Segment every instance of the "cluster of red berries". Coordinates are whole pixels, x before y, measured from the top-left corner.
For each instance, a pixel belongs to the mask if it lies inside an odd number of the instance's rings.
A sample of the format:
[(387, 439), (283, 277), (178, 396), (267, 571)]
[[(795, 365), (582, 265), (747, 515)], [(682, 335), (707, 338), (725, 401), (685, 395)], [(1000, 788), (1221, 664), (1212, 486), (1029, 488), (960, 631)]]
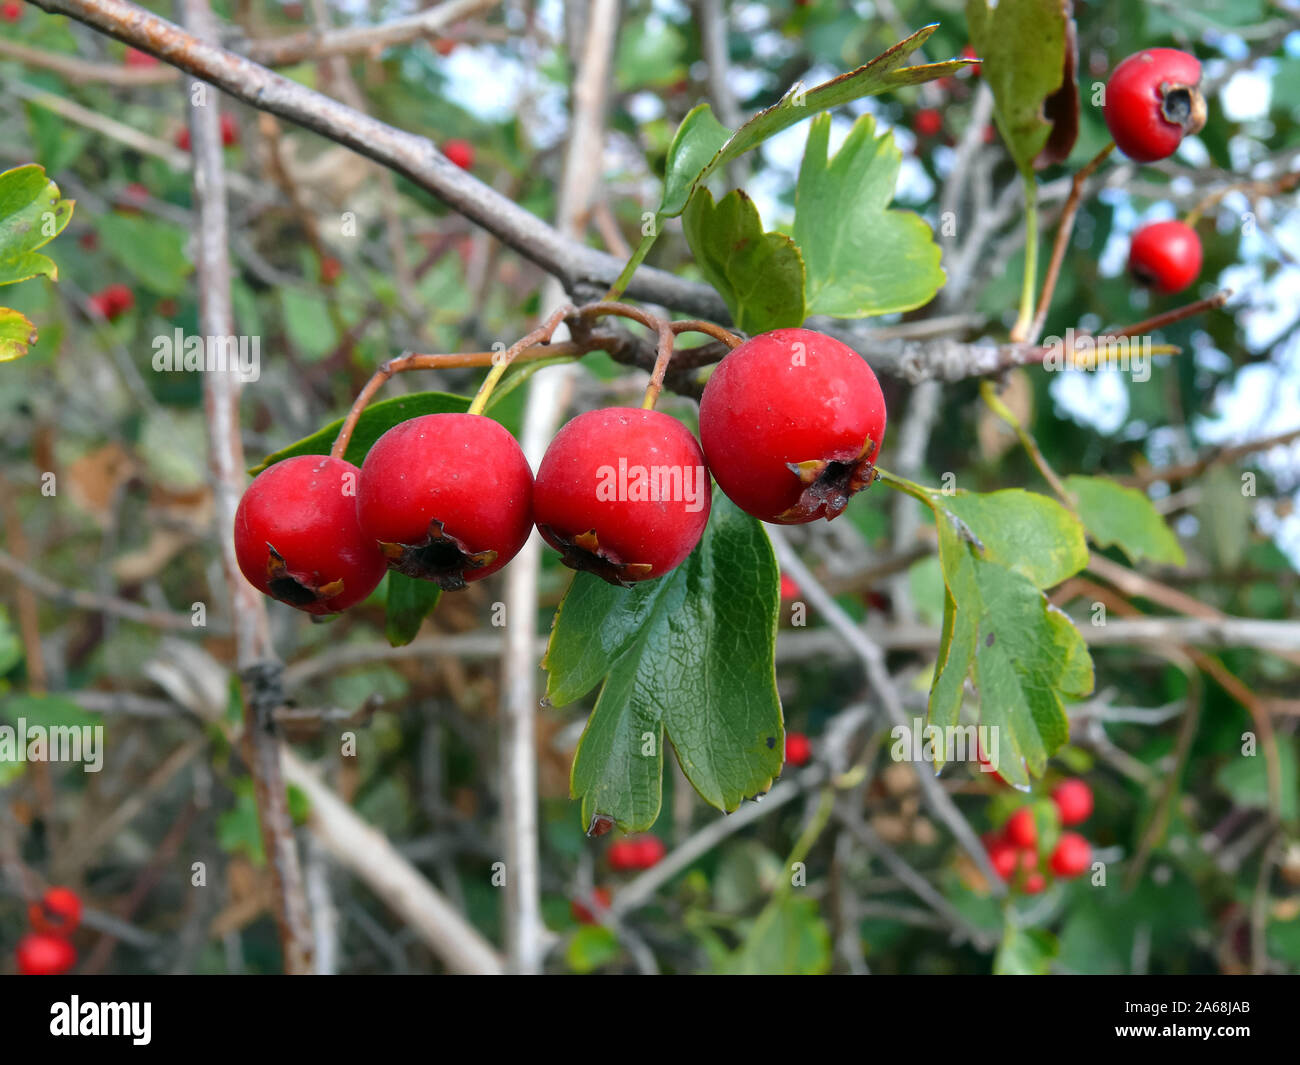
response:
[[(1204, 126), (1207, 114), (1206, 103), (1200, 91), (1201, 67), (1193, 55), (1174, 49), (1153, 47), (1130, 56), (1117, 66), (1106, 86), (1104, 112), (1106, 123), (1118, 148), (1136, 162), (1147, 163), (1167, 158), (1175, 152), (1186, 135), (1196, 133)], [(1140, 283), (1166, 294), (1178, 293), (1192, 284), (1199, 275), (1202, 263), (1202, 246), (1194, 229), (1182, 221), (1161, 221), (1138, 229), (1131, 240), (1128, 269)]]
[(666, 846), (658, 836), (646, 835), (638, 838), (622, 838), (611, 843), (607, 852), (607, 859), (610, 869), (616, 871), (644, 871), (658, 864), (666, 854)]
[(835, 339), (806, 329), (784, 329), (754, 337), (727, 354), (710, 377), (700, 405), (700, 441), (678, 420), (651, 409), (616, 407), (582, 413), (559, 430), (534, 476), (517, 441), (502, 425), (478, 413), (422, 415), (389, 429), (371, 448), (360, 469), (338, 457), (300, 456), (284, 460), (257, 475), (235, 513), (236, 555), (245, 577), (265, 594), (313, 614), (335, 613), (368, 597), (388, 568), (453, 591), (498, 571), (520, 550), (534, 525), (567, 565), (624, 586), (662, 576), (682, 562), (699, 542), (710, 513), (709, 471), (737, 506), (766, 522), (793, 524), (838, 516), (853, 493), (872, 483), (885, 425), (885, 405), (876, 376), (857, 353)]
[(67, 888), (53, 887), (46, 891), (39, 902), (29, 904), (29, 920), (33, 930), (19, 941), (16, 951), (16, 959), (19, 972), (25, 975), (60, 975), (70, 970), (76, 961), (76, 952), (69, 939), (80, 923), (82, 912), (81, 902), (75, 892)]
[[(231, 147), (239, 144), (239, 130), (233, 115), (224, 111), (219, 117), (221, 137), (223, 147)], [(188, 126), (182, 126), (177, 132), (174, 141), (176, 147), (183, 151), (191, 151), (191, 134)]]
[[(1047, 886), (1034, 813), (1030, 807), (1021, 807), (1010, 816), (999, 833), (986, 835), (984, 841), (990, 861), (999, 876), (1026, 894), (1039, 894)], [(1090, 865), (1092, 853), (1089, 841), (1077, 832), (1061, 832), (1047, 860), (1047, 870), (1057, 878), (1068, 879), (1082, 875)], [(1069, 827), (1080, 824), (1092, 814), (1094, 797), (1088, 785), (1080, 779), (1071, 779), (1060, 784), (1052, 793), (1053, 806), (1060, 826)]]
[(113, 283), (91, 296), (89, 300), (90, 305), (100, 316), (109, 321), (114, 321), (133, 307), (135, 301), (133, 291), (124, 283)]

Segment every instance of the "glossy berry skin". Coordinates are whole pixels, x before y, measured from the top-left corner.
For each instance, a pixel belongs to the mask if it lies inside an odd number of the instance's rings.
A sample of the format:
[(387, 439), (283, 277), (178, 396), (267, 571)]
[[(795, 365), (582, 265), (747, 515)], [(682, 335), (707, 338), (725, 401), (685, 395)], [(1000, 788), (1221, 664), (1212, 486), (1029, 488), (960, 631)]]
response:
[(1037, 837), (1036, 826), (1032, 811), (1026, 807), (1017, 810), (1007, 821), (1004, 829), (1006, 838), (1015, 846), (1024, 850), (1034, 850), (1037, 845)]
[[(595, 924), (599, 923), (595, 914), (583, 901), (575, 899), (570, 902), (570, 911), (574, 920), (582, 924)], [(612, 894), (608, 888), (603, 886), (597, 886), (591, 891), (591, 896), (601, 909), (608, 909), (612, 900)]]
[(785, 740), (785, 763), (797, 767), (805, 766), (811, 759), (812, 755), (811, 742), (805, 734), (794, 732), (787, 732)]
[(40, 901), (31, 903), (29, 907), (29, 921), (35, 931), (65, 937), (71, 935), (80, 924), (82, 909), (80, 899), (71, 889), (64, 887), (51, 887), (45, 892)]
[(467, 171), (473, 167), (476, 153), (472, 145), (467, 141), (460, 139), (452, 139), (444, 142), (442, 148), (443, 155), (456, 166)]
[(76, 961), (76, 952), (68, 941), (59, 936), (39, 932), (25, 935), (17, 944), (16, 957), (19, 972), (24, 975), (60, 975), (71, 969)]
[(659, 837), (652, 835), (647, 835), (636, 841), (636, 863), (635, 868), (645, 870), (657, 865), (663, 858), (667, 851), (666, 846)]
[(128, 286), (122, 283), (115, 283), (109, 285), (91, 297), (89, 302), (97, 313), (109, 321), (114, 321), (134, 306), (134, 294)]
[(918, 111), (914, 117), (913, 130), (918, 137), (925, 138), (933, 137), (941, 131), (943, 124), (942, 114), (936, 109), (926, 108)]
[(368, 597), (385, 573), (385, 560), (378, 550), (362, 536), (356, 513), (359, 470), (342, 459), (313, 455), (288, 458), (267, 468), (252, 481), (238, 505), (233, 525), (237, 561), (246, 579), (266, 595), (313, 615), (337, 613)]
[(1087, 840), (1078, 833), (1066, 832), (1061, 835), (1050, 859), (1050, 867), (1057, 876), (1065, 878), (1072, 878), (1080, 875), (1087, 870), (1091, 861), (1091, 847)]
[(1151, 48), (1131, 55), (1117, 66), (1106, 85), (1104, 112), (1106, 123), (1119, 149), (1136, 162), (1151, 162), (1166, 158), (1175, 152), (1185, 135), (1197, 132), (1203, 127), (1206, 115), (1205, 102), (1198, 89), (1201, 73), (1200, 63), (1188, 53), (1168, 48)]
[(1020, 852), (1013, 843), (1001, 836), (995, 836), (986, 840), (986, 848), (990, 861), (998, 875), (1003, 881), (1008, 881), (1014, 876), (1020, 860)]
[(855, 351), (831, 337), (807, 329), (781, 329), (754, 337), (726, 355), (710, 376), (700, 404), (700, 434), (705, 456), (720, 488), (742, 509), (763, 521), (780, 524), (800, 524), (841, 514), (851, 495), (874, 482), (874, 464), (885, 432), (886, 408), (876, 375)]
[(1052, 799), (1057, 808), (1062, 825), (1067, 827), (1080, 824), (1087, 820), (1093, 811), (1094, 805), (1092, 790), (1082, 779), (1071, 779), (1060, 784), (1052, 793)]
[(626, 585), (664, 575), (685, 560), (700, 539), (709, 517), (712, 490), (704, 456), (696, 439), (682, 423), (658, 411), (617, 407), (587, 412), (571, 420), (555, 435), (538, 469), (534, 498), (535, 521), (545, 541), (561, 552), (564, 564), (572, 568), (591, 572), (611, 583)]
[(1202, 247), (1196, 231), (1181, 221), (1169, 220), (1144, 226), (1135, 233), (1130, 244), (1129, 270), (1138, 281), (1163, 293), (1170, 294), (1184, 290), (1196, 281), (1202, 267)]
[(611, 843), (607, 852), (607, 859), (610, 869), (616, 871), (626, 871), (636, 868), (639, 857), (639, 846), (636, 840), (624, 838)]
[(445, 590), (458, 590), (499, 570), (519, 552), (532, 529), (533, 476), (521, 448), (509, 431), (487, 416), (464, 413), (442, 413), (413, 418), (390, 429), (373, 445), (362, 466), (356, 510), (364, 536), (384, 554), (390, 567), (410, 577), (433, 581)]

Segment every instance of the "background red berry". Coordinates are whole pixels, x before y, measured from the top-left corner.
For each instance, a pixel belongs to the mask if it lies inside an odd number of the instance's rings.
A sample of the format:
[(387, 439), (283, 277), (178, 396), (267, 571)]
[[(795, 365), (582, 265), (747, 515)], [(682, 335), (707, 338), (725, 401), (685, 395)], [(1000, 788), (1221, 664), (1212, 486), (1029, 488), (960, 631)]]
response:
[[(575, 899), (570, 902), (570, 911), (575, 921), (584, 924), (594, 924), (598, 923), (597, 917), (589, 907), (581, 900)], [(612, 900), (612, 892), (605, 886), (596, 886), (591, 893), (592, 898), (602, 909), (608, 909)]]
[(640, 870), (646, 870), (658, 864), (666, 854), (667, 847), (657, 835), (647, 835), (636, 841), (636, 868)]
[(314, 615), (337, 613), (368, 597), (383, 577), (387, 563), (374, 545), (363, 537), (357, 520), (356, 499), (359, 471), (347, 461), (326, 456), (307, 455), (282, 460), (259, 474), (244, 493), (234, 517), (234, 541), (239, 568), (251, 584), (267, 595)]
[(532, 529), (533, 475), (518, 443), (504, 427), (484, 415), (445, 413), (417, 417), (391, 428), (374, 444), (363, 463), (357, 501), (357, 516), (368, 541), (384, 551), (392, 568), (416, 578), (434, 581), (445, 589), (458, 589), (496, 572), (518, 553)]
[(1050, 859), (1051, 870), (1058, 876), (1069, 878), (1082, 874), (1089, 866), (1091, 859), (1091, 846), (1082, 835), (1072, 832), (1065, 832), (1060, 837)]
[(1147, 225), (1135, 232), (1130, 245), (1129, 270), (1137, 280), (1166, 294), (1173, 294), (1189, 287), (1199, 276), (1202, 264), (1202, 247), (1196, 231), (1181, 221), (1171, 220)]
[(990, 861), (998, 875), (1004, 880), (1010, 880), (1014, 875), (1020, 860), (1020, 852), (1018, 848), (1003, 836), (993, 836), (985, 840), (986, 848)]
[(1094, 803), (1092, 789), (1081, 779), (1071, 779), (1060, 784), (1052, 793), (1052, 799), (1056, 806), (1063, 826), (1073, 826), (1086, 821), (1093, 811)]
[(805, 734), (797, 732), (787, 732), (785, 742), (785, 763), (798, 767), (805, 765), (811, 760), (812, 754), (811, 742)]
[(467, 171), (473, 167), (476, 153), (472, 144), (465, 140), (459, 139), (451, 139), (443, 143), (442, 150), (443, 154), (451, 163)]
[(239, 132), (237, 123), (233, 115), (229, 113), (221, 113), (219, 120), (221, 136), (223, 146), (228, 147), (236, 145), (239, 140)]
[(870, 483), (885, 428), (885, 404), (876, 376), (860, 355), (834, 338), (807, 329), (781, 329), (752, 338), (727, 355), (710, 376), (700, 404), (701, 442), (711, 470), (721, 489), (743, 510), (762, 520), (780, 524), (797, 524), (840, 514), (852, 494)]
[(1172, 155), (1186, 134), (1199, 131), (1205, 120), (1205, 104), (1197, 87), (1201, 77), (1201, 66), (1194, 56), (1176, 49), (1149, 48), (1130, 56), (1117, 66), (1106, 85), (1104, 111), (1106, 123), (1120, 151), (1137, 162), (1152, 162)]
[(19, 972), (25, 975), (57, 975), (65, 973), (72, 968), (76, 961), (76, 952), (70, 943), (60, 936), (37, 932), (24, 936), (17, 945), (16, 958)]
[(921, 138), (933, 137), (940, 132), (943, 126), (943, 117), (938, 110), (930, 108), (918, 110), (915, 116), (913, 124), (913, 131)]
[(1027, 850), (1033, 850), (1037, 845), (1037, 829), (1032, 811), (1027, 807), (1022, 807), (1013, 813), (1006, 823), (1004, 831), (1007, 839), (1016, 847)]
[(177, 132), (174, 141), (176, 147), (183, 151), (191, 151), (191, 134), (188, 125), (181, 127)]
[(624, 871), (636, 868), (639, 860), (640, 850), (636, 840), (625, 838), (614, 841), (610, 846), (607, 852), (607, 860), (611, 869), (617, 871)]
[[(539, 466), (534, 497), (535, 522), (545, 541), (560, 551), (567, 566), (592, 572), (614, 584), (658, 578), (683, 562), (698, 542), (708, 521), (712, 489), (704, 457), (697, 440), (680, 421), (654, 410), (619, 407), (587, 412), (571, 420), (556, 434)], [(669, 498), (652, 499), (647, 487), (647, 477), (654, 481), (655, 494)], [(655, 471), (667, 471), (661, 479)]]
[(155, 56), (132, 47), (128, 47), (125, 54), (124, 61), (127, 66), (135, 68), (146, 68), (158, 65), (160, 61)]
[(91, 305), (101, 316), (110, 321), (114, 321), (134, 306), (134, 293), (125, 283), (113, 283), (91, 296), (89, 301)]
[(65, 887), (50, 887), (43, 895), (40, 901), (31, 903), (29, 907), (29, 920), (34, 930), (38, 932), (60, 935), (65, 937), (71, 935), (80, 924), (82, 909), (80, 900), (75, 892)]
[(16, 0), (5, 0), (7, 1), (0, 5), (0, 18), (8, 22), (16, 22), (20, 20), (22, 16), (22, 4)]

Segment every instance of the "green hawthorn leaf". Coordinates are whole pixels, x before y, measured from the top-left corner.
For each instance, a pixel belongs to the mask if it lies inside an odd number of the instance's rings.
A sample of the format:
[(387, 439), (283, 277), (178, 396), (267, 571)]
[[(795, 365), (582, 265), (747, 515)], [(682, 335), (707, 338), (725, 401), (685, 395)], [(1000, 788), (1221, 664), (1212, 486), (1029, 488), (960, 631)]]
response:
[(955, 492), (951, 494), (932, 493), (933, 507), (946, 509), (957, 516), (983, 545), (987, 559), (1022, 575), (1040, 588), (1052, 587), (1083, 569), (1089, 558), (1083, 527), (1078, 519), (1065, 507), (1050, 497), (1016, 488), (989, 493)]
[(1092, 539), (1100, 546), (1118, 546), (1134, 564), (1146, 559), (1159, 563), (1185, 565), (1186, 557), (1175, 535), (1147, 496), (1142, 492), (1102, 477), (1072, 476), (1065, 479), (1066, 490), (1076, 500), (1078, 512)]
[(105, 250), (123, 267), (129, 277), (136, 278), (151, 291), (161, 296), (175, 296), (184, 292), (193, 267), (184, 250), (189, 234), (180, 226), (141, 215), (110, 213), (97, 218), (97, 230)]
[(13, 360), (24, 356), (37, 339), (37, 333), (35, 325), (21, 313), (10, 308), (0, 307), (0, 362)]
[(717, 973), (730, 975), (819, 975), (829, 973), (832, 959), (831, 935), (816, 900), (787, 894), (767, 908), (755, 921), (741, 946), (717, 965)]
[(664, 185), (659, 213), (664, 217), (675, 217), (681, 213), (706, 166), (727, 142), (730, 132), (717, 120), (708, 104), (700, 104), (689, 112), (682, 121), (669, 148), (664, 179)]
[(589, 574), (577, 573), (555, 617), (544, 665), (548, 672), (547, 699), (554, 705), (568, 705), (604, 679), (603, 687), (579, 745), (571, 777), (572, 795), (582, 799), (584, 825), (600, 814), (613, 819), (624, 831), (649, 828), (659, 813), (664, 732), (691, 784), (709, 804), (730, 812), (746, 798), (765, 792), (782, 767), (784, 739), (774, 666), (779, 575), (770, 544), (760, 525), (717, 493), (706, 533), (690, 557), (669, 575), (626, 589), (610, 586)]
[(395, 571), (389, 571), (386, 603), (385, 634), (391, 646), (400, 646), (408, 644), (415, 638), (423, 621), (437, 605), (441, 594), (441, 588), (432, 581), (413, 579)]
[(0, 285), (15, 283), (37, 276), (58, 280), (58, 269), (54, 261), (36, 251), (62, 232), (72, 217), (75, 201), (63, 199), (57, 185), (48, 179), (43, 168), (33, 163), (0, 172)]
[[(359, 466), (374, 442), (390, 428), (406, 420), (426, 414), (467, 411), (470, 402), (469, 398), (440, 392), (426, 392), (407, 395), (369, 404), (362, 413), (344, 456), (347, 461)], [(248, 472), (254, 476), (276, 462), (299, 455), (328, 454), (344, 420), (340, 418), (307, 437), (267, 456)]]
[[(1003, 139), (1022, 174), (1032, 174), (1036, 160), (1047, 146), (1054, 126), (1045, 114), (1045, 102), (1062, 86), (1067, 63), (1069, 0), (967, 0), (966, 13), (972, 46), (983, 61), (980, 73), (994, 94), (994, 119)], [(1077, 124), (1077, 96), (1073, 107)]]
[(734, 190), (715, 205), (708, 188), (699, 190), (682, 217), (686, 237), (702, 273), (724, 299), (738, 328), (754, 335), (781, 327), (800, 326), (805, 319), (804, 296), (805, 284), (804, 267), (799, 248), (784, 233), (764, 232), (756, 206), (742, 190)]
[(993, 966), (993, 975), (1047, 975), (1050, 971), (1050, 965), (1057, 955), (1059, 947), (1056, 938), (1049, 932), (1037, 929), (1019, 927), (1008, 921), (1001, 943), (996, 953)]
[(902, 156), (888, 131), (877, 138), (871, 115), (860, 116), (836, 156), (827, 159), (832, 116), (823, 112), (812, 124), (797, 184), (794, 237), (806, 266), (807, 313), (852, 318), (911, 310), (930, 301), (944, 282), (940, 251), (926, 222), (911, 211), (890, 210)]

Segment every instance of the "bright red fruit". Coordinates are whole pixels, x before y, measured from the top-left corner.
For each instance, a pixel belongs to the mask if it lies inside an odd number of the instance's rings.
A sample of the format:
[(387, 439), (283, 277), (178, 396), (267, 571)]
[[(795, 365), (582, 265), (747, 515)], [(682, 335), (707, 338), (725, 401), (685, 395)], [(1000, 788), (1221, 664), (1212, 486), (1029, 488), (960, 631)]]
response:
[(470, 142), (460, 139), (451, 139), (444, 143), (442, 149), (443, 154), (448, 160), (461, 169), (468, 170), (472, 168), (475, 160), (475, 150)]
[(342, 270), (342, 265), (338, 259), (330, 256), (325, 256), (320, 263), (320, 277), (323, 284), (333, 284), (341, 274)]
[(1004, 880), (1010, 880), (1014, 875), (1020, 860), (1020, 852), (1015, 845), (1005, 838), (1000, 836), (995, 836), (986, 839), (986, 848), (990, 861), (998, 875)]
[(385, 573), (385, 560), (373, 543), (363, 537), (357, 519), (356, 501), (360, 471), (345, 460), (311, 454), (282, 460), (260, 473), (247, 488), (235, 513), (234, 540), (238, 565), (248, 581), (266, 595), (314, 615), (337, 613), (369, 596)]
[(918, 111), (914, 117), (913, 130), (920, 138), (929, 138), (938, 134), (943, 126), (943, 117), (937, 109), (926, 108)]
[(59, 975), (67, 972), (76, 963), (76, 953), (71, 944), (61, 937), (44, 933), (32, 933), (23, 937), (18, 943), (16, 954), (19, 972), (25, 975)]
[(223, 146), (228, 147), (236, 145), (239, 140), (239, 130), (233, 115), (223, 112), (219, 117), (221, 137)]
[(1023, 893), (1031, 895), (1041, 893), (1044, 889), (1046, 885), (1045, 877), (1041, 873), (1035, 872), (1029, 875), (1025, 880), (1023, 886)]
[(632, 839), (624, 838), (615, 841), (610, 845), (607, 854), (608, 863), (611, 869), (617, 871), (624, 871), (636, 868), (639, 860), (640, 851), (638, 841)]
[[(582, 900), (574, 899), (570, 905), (570, 911), (575, 921), (584, 924), (597, 924), (598, 920), (592, 910)], [(603, 886), (596, 886), (591, 893), (591, 899), (597, 903), (601, 909), (608, 909), (612, 900), (612, 894), (608, 888)]]
[(562, 427), (550, 444), (538, 470), (534, 496), (535, 522), (545, 541), (562, 553), (564, 563), (572, 568), (591, 572), (611, 583), (625, 585), (662, 576), (682, 562), (700, 540), (710, 512), (711, 486), (704, 456), (693, 434), (678, 420), (653, 410), (617, 407), (583, 413)]
[(708, 465), (722, 490), (743, 510), (762, 520), (779, 524), (799, 524), (840, 514), (853, 494), (874, 482), (874, 464), (885, 432), (886, 408), (877, 377), (860, 355), (836, 339), (807, 329), (781, 329), (754, 337), (730, 352), (710, 375), (700, 404), (700, 434)]
[(664, 857), (667, 851), (666, 846), (660, 838), (654, 835), (646, 835), (636, 842), (636, 868), (643, 870), (653, 867)]
[(8, 1), (0, 5), (0, 17), (5, 21), (13, 23), (19, 21), (22, 16), (22, 5), (16, 0), (6, 0)]
[(126, 284), (115, 283), (107, 286), (99, 292), (91, 296), (89, 301), (92, 307), (104, 318), (110, 321), (114, 321), (134, 306), (134, 294)]
[(1094, 805), (1092, 790), (1082, 779), (1070, 779), (1059, 785), (1052, 793), (1052, 799), (1056, 806), (1063, 826), (1073, 826), (1086, 821), (1093, 811)]
[(155, 56), (132, 47), (128, 47), (125, 54), (125, 64), (130, 67), (139, 68), (146, 68), (155, 66), (160, 62)]
[(811, 742), (805, 734), (794, 732), (787, 732), (785, 740), (785, 763), (798, 767), (805, 765), (811, 760), (812, 754)]
[(1034, 850), (1037, 845), (1036, 825), (1032, 811), (1027, 807), (1023, 807), (1014, 812), (1005, 824), (1005, 837), (1015, 846), (1025, 850)]
[(533, 476), (518, 442), (503, 426), (482, 414), (444, 413), (421, 416), (402, 423), (385, 432), (369, 451), (362, 466), (357, 499), (357, 515), (368, 542), (376, 544), (392, 568), (410, 577), (433, 581), (446, 590), (455, 590), (498, 571), (518, 553), (532, 529)]
[(1152, 162), (1172, 155), (1186, 134), (1198, 132), (1205, 124), (1206, 104), (1198, 88), (1201, 77), (1200, 63), (1188, 53), (1168, 48), (1151, 48), (1131, 55), (1117, 66), (1106, 85), (1104, 112), (1106, 123), (1119, 149), (1130, 158), (1139, 162)]
[(1091, 859), (1091, 848), (1089, 842), (1078, 833), (1066, 832), (1061, 835), (1050, 859), (1051, 870), (1057, 875), (1063, 877), (1075, 877), (1083, 873), (1089, 866)]
[(450, 55), (456, 48), (459, 42), (453, 38), (439, 38), (434, 43), (434, 47), (438, 55), (445, 57)]
[(191, 147), (191, 134), (188, 126), (182, 126), (177, 132), (174, 141), (176, 147), (183, 151), (190, 151)]
[(65, 887), (51, 887), (45, 892), (40, 901), (31, 903), (29, 907), (29, 921), (37, 932), (51, 934), (66, 937), (76, 930), (80, 923), (82, 912), (81, 902), (75, 892)]
[(780, 581), (780, 598), (784, 601), (790, 601), (798, 598), (801, 593), (798, 585), (791, 577), (786, 574), (781, 574)]
[(981, 75), (981, 61), (972, 45), (968, 44), (961, 50), (960, 58), (973, 61), (972, 65), (964, 68), (960, 73), (964, 74), (968, 70), (972, 76), (977, 77)]
[(1181, 221), (1169, 220), (1144, 226), (1135, 233), (1130, 244), (1129, 270), (1138, 281), (1163, 293), (1170, 294), (1178, 292), (1193, 284), (1199, 275), (1202, 264), (1202, 247), (1196, 231)]

